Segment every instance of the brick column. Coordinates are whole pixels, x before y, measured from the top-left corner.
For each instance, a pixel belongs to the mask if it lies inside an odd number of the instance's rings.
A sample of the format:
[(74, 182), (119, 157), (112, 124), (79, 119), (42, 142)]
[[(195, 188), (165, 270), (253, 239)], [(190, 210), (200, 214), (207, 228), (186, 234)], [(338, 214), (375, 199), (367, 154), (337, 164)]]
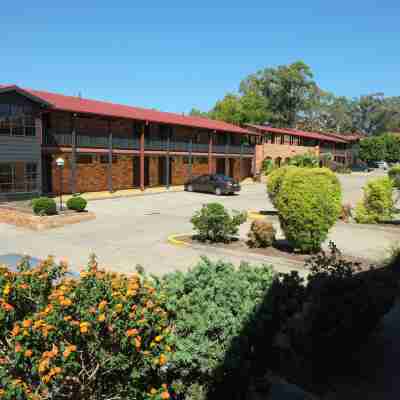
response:
[(42, 146), (44, 141), (43, 134), (43, 130), (42, 117), (40, 114), (35, 120), (35, 132), (40, 148), (40, 153), (38, 158), (37, 167), (37, 187), (39, 194), (43, 194), (43, 186), (42, 165)]
[(76, 134), (76, 114), (71, 114), (71, 129), (72, 127), (71, 138), (72, 141), (71, 146), (71, 180), (70, 184), (71, 192), (72, 194), (76, 193), (76, 149), (77, 145)]
[(213, 135), (211, 132), (209, 135), (208, 158), (208, 173), (211, 174), (213, 173), (213, 166), (212, 164), (213, 160), (212, 156), (213, 148)]
[(140, 190), (144, 192), (145, 187), (144, 182), (144, 171), (145, 167), (144, 148), (144, 141), (145, 129), (145, 125), (143, 124), (141, 129), (140, 136)]
[(108, 188), (110, 193), (113, 192), (113, 184), (112, 173), (113, 153), (113, 137), (111, 127), (111, 121), (108, 121), (108, 145), (109, 149), (108, 154)]

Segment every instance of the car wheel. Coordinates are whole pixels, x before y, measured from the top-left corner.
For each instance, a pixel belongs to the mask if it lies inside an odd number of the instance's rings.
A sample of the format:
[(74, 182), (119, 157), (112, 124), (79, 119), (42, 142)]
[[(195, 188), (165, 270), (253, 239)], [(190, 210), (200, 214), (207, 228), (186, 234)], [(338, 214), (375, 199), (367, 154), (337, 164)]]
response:
[(219, 196), (222, 194), (222, 190), (218, 187), (216, 188), (215, 189), (215, 194)]
[(193, 187), (194, 186), (190, 185), (187, 187), (187, 191), (189, 192), (193, 192)]

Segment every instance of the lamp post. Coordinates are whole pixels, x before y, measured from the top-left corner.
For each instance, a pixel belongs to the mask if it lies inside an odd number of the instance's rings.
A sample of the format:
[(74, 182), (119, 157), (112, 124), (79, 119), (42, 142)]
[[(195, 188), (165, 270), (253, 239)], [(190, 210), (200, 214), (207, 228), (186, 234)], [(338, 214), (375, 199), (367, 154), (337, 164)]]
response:
[(62, 211), (63, 209), (62, 197), (63, 187), (63, 168), (65, 163), (64, 159), (60, 157), (56, 161), (57, 166), (59, 167), (60, 177), (60, 201), (59, 210)]

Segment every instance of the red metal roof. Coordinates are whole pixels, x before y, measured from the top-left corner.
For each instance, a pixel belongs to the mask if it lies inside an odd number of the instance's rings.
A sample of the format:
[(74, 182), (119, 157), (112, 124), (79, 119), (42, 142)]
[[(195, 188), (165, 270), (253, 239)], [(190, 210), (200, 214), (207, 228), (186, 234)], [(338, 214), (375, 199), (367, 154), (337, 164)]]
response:
[(247, 127), (255, 129), (261, 131), (274, 133), (285, 134), (307, 138), (333, 142), (338, 143), (346, 143), (348, 142), (344, 139), (331, 136), (315, 132), (311, 132), (303, 131), (287, 128), (275, 128), (267, 126), (258, 125), (250, 124), (246, 124)]
[(9, 86), (0, 85), (0, 88), (14, 90), (18, 89), (38, 98), (45, 102), (50, 103), (53, 108), (58, 110), (79, 113), (101, 115), (110, 117), (123, 118), (152, 122), (191, 127), (195, 128), (243, 134), (252, 134), (252, 132), (240, 127), (221, 121), (208, 119), (203, 117), (186, 116), (177, 114), (135, 107), (88, 99), (29, 89), (23, 89), (16, 86), (7, 85)]

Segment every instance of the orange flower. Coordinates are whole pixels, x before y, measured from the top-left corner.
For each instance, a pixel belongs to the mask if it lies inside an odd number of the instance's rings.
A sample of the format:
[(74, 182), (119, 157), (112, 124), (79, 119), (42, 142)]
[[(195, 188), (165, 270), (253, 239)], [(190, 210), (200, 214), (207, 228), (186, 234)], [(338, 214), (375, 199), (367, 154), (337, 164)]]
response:
[(4, 304), (3, 302), (2, 307), (5, 311), (10, 311), (14, 310), (14, 308), (11, 304), (5, 303)]
[(11, 286), (10, 284), (6, 284), (3, 290), (3, 294), (5, 298), (6, 297), (10, 294), (11, 290)]
[(165, 393), (164, 391), (161, 395), (161, 399), (166, 400), (170, 398), (170, 397), (169, 393), (165, 391)]
[(99, 322), (104, 322), (106, 318), (105, 314), (100, 314), (97, 319)]
[(167, 357), (165, 355), (161, 354), (159, 358), (159, 365), (162, 366), (166, 364), (167, 362)]
[(33, 329), (38, 329), (42, 327), (45, 323), (45, 321), (40, 319), (40, 320), (35, 321), (34, 326), (33, 324)]
[(137, 336), (134, 340), (135, 342), (135, 346), (138, 350), (141, 346), (141, 339), (139, 335), (138, 338)]
[(43, 373), (44, 372), (48, 369), (50, 361), (48, 358), (43, 359), (45, 360), (40, 361), (38, 368), (39, 373)]
[(83, 322), (81, 323), (80, 324), (80, 332), (83, 333), (87, 333), (89, 331), (90, 327), (90, 323), (88, 322)]
[(107, 304), (107, 301), (105, 300), (103, 300), (99, 303), (98, 308), (101, 311), (103, 311)]
[(133, 336), (138, 334), (138, 330), (136, 329), (130, 329), (126, 331), (126, 335), (129, 337)]
[(122, 311), (123, 307), (124, 306), (120, 303), (118, 303), (115, 307), (115, 312), (120, 313)]
[(21, 289), (25, 289), (29, 288), (29, 285), (25, 283), (24, 284), (20, 284), (18, 287)]
[(16, 324), (16, 326), (15, 324), (11, 332), (11, 335), (14, 337), (18, 335), (20, 331), (20, 329), (19, 325)]
[(64, 321), (68, 322), (69, 321), (73, 318), (70, 316), (66, 316), (62, 319), (64, 319)]
[(71, 345), (67, 346), (63, 353), (64, 358), (67, 358), (71, 353), (76, 351), (77, 349), (78, 348), (74, 345)]
[(22, 351), (22, 347), (20, 343), (17, 342), (15, 345), (15, 352), (18, 353)]
[(33, 354), (32, 350), (28, 349), (29, 350), (26, 350), (24, 354), (26, 358), (27, 356), (28, 358), (32, 356)]
[(26, 320), (25, 319), (22, 323), (22, 326), (25, 328), (29, 328), (32, 324), (32, 320), (30, 319)]
[(71, 299), (67, 298), (65, 298), (60, 301), (61, 306), (66, 307), (68, 307), (72, 305), (72, 303)]

